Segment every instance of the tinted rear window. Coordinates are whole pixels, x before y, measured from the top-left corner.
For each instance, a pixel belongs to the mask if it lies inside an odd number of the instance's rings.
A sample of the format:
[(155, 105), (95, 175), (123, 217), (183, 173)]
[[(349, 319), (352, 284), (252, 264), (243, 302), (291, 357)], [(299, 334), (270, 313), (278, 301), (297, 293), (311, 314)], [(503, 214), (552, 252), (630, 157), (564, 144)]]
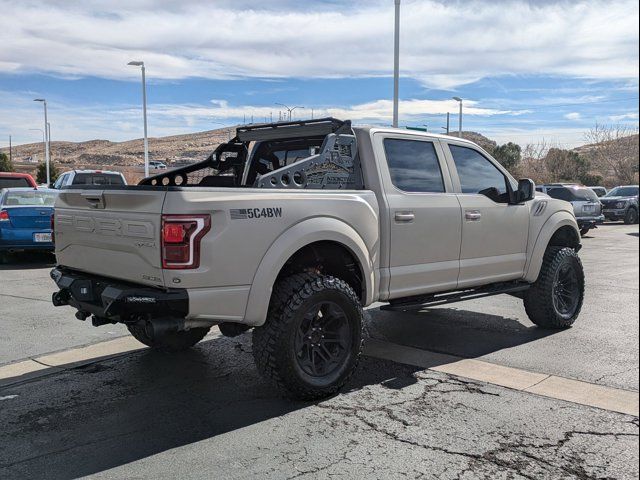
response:
[(107, 174), (85, 173), (79, 173), (74, 176), (73, 185), (124, 185), (123, 179), (120, 175), (114, 174)]
[(598, 199), (597, 195), (589, 188), (573, 188), (559, 187), (557, 188), (553, 188), (548, 190), (547, 194), (553, 198), (564, 200), (570, 202), (575, 201), (597, 201)]
[(31, 186), (28, 181), (24, 178), (18, 177), (5, 177), (0, 179), (0, 189), (4, 188), (23, 187), (29, 187)]

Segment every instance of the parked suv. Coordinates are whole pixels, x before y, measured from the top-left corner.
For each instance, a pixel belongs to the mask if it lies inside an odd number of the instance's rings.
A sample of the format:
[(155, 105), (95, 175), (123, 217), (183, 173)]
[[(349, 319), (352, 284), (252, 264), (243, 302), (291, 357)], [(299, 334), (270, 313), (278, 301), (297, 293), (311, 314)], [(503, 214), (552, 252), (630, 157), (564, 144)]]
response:
[(548, 184), (542, 186), (536, 187), (537, 190), (542, 191), (553, 198), (566, 201), (572, 204), (575, 216), (582, 236), (586, 235), (590, 229), (597, 228), (597, 225), (604, 222), (604, 217), (602, 213), (602, 207), (599, 199), (595, 192), (590, 188), (574, 184)]
[(212, 326), (217, 325), (223, 335), (234, 336), (253, 328), (253, 355), (259, 371), (287, 394), (307, 400), (334, 394), (351, 377), (363, 349), (364, 308), (374, 302), (386, 302), (385, 309), (400, 311), (505, 293), (522, 298), (530, 320), (542, 328), (561, 329), (570, 327), (579, 315), (584, 295), (584, 274), (579, 257), (580, 236), (571, 204), (536, 193), (532, 180), (516, 180), (491, 155), (472, 142), (460, 138), (392, 128), (352, 127), (350, 122), (329, 118), (304, 121), (238, 127), (234, 138), (219, 146), (206, 160), (143, 179), (139, 186), (70, 186), (56, 201), (54, 232), (58, 265), (50, 273), (58, 288), (52, 298), (54, 305), (72, 305), (80, 321), (90, 317), (95, 326), (123, 322), (135, 338), (154, 349), (173, 350), (187, 349), (203, 339)]
[(126, 181), (122, 173), (114, 171), (94, 170), (73, 170), (61, 174), (51, 188), (58, 189), (66, 186), (75, 185), (127, 185)]
[(614, 221), (623, 220), (625, 224), (633, 224), (638, 223), (638, 211), (639, 185), (630, 185), (628, 186), (618, 186), (608, 192), (606, 196), (602, 197), (600, 200), (603, 205), (603, 212), (607, 220), (612, 220)]

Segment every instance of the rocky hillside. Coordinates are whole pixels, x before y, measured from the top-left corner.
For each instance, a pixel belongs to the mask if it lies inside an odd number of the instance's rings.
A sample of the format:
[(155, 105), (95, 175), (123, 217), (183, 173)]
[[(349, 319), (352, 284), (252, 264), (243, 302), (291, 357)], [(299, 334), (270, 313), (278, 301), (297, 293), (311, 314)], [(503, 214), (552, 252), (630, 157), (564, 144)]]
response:
[[(73, 168), (128, 166), (142, 165), (144, 157), (143, 139), (136, 139), (123, 142), (113, 142), (106, 140), (94, 140), (83, 142), (73, 142), (55, 141), (50, 144), (52, 160), (66, 169)], [(149, 154), (151, 160), (156, 160), (171, 164), (181, 162), (194, 161), (203, 159), (219, 144), (233, 134), (233, 128), (226, 128), (196, 133), (154, 138), (149, 138)], [(43, 158), (43, 143), (39, 143), (19, 145), (13, 148), (14, 164), (27, 164), (29, 158), (36, 158), (40, 162)], [(8, 147), (0, 150), (8, 153)]]

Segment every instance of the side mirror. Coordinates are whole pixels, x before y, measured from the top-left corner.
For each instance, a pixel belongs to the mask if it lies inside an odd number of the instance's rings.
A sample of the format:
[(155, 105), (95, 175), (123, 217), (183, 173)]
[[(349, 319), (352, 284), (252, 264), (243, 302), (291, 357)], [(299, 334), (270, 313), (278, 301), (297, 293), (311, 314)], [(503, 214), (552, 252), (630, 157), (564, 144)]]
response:
[(535, 198), (535, 183), (530, 179), (520, 179), (518, 182), (518, 188), (515, 194), (515, 203), (520, 203), (524, 202), (529, 201)]

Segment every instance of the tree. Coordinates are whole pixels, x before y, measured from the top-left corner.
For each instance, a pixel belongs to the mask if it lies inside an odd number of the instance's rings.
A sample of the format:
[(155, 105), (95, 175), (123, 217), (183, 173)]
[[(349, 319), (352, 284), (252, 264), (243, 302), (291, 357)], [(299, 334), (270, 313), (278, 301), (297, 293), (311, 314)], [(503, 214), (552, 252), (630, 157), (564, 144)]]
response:
[(493, 148), (492, 156), (509, 171), (514, 171), (520, 163), (522, 150), (520, 146), (511, 142)]
[(2, 152), (0, 152), (0, 172), (12, 172), (14, 171), (14, 167), (11, 161), (6, 153)]
[(557, 148), (550, 148), (545, 157), (545, 161), (549, 175), (548, 181), (557, 182), (573, 182), (577, 181), (583, 183), (584, 179), (588, 180), (590, 165), (589, 161), (584, 157), (572, 150), (568, 150)]
[[(39, 184), (44, 184), (47, 182), (46, 169), (46, 162), (42, 162), (38, 164), (37, 169), (36, 182)], [(51, 183), (55, 182), (60, 173), (56, 165), (50, 160), (50, 179)]]
[(527, 144), (522, 152), (522, 156), (519, 168), (519, 176), (532, 179), (535, 183), (540, 184), (545, 183), (548, 179), (549, 175), (545, 158), (550, 148), (544, 140), (535, 144)]
[(594, 165), (600, 169), (604, 176), (610, 179), (609, 183), (615, 185), (637, 183), (638, 175), (639, 140), (638, 127), (629, 127), (621, 125), (609, 126), (595, 124), (597, 125), (586, 134), (586, 140), (591, 144), (583, 147), (585, 154), (590, 158)]

